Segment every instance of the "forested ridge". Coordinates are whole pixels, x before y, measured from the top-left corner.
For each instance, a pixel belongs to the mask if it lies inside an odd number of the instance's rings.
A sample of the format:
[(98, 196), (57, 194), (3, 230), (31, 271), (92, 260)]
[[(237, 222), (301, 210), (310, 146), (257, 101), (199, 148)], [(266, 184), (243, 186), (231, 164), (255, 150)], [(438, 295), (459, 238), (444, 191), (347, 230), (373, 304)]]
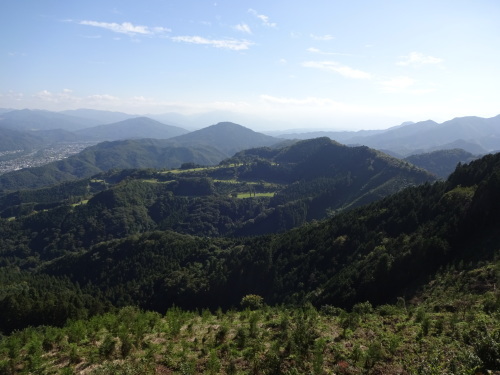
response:
[[(171, 230), (181, 233), (206, 236), (240, 236), (282, 232), (315, 219), (322, 219), (337, 212), (372, 201), (399, 190), (403, 187), (434, 179), (429, 174), (412, 166), (366, 148), (351, 148), (337, 144), (326, 138), (302, 142), (273, 151), (277, 156), (260, 157), (251, 159), (237, 155), (216, 167), (198, 168), (192, 163), (186, 163), (183, 169), (177, 171), (146, 169), (113, 170), (95, 175), (91, 178), (33, 190), (22, 190), (0, 195), (0, 216), (7, 219), (1, 229), (4, 238), (3, 263), (11, 260), (19, 266), (39, 258), (46, 261), (70, 252), (86, 250), (90, 246), (103, 241), (154, 230)], [(29, 257), (17, 255), (30, 253)]]
[[(101, 359), (107, 363), (94, 371), (129, 371), (112, 360), (124, 357), (132, 372), (158, 373), (158, 366), (180, 373), (239, 373), (325, 373), (332, 369), (340, 373), (442, 373), (500, 370), (499, 294), (496, 286), (500, 278), (499, 263), (500, 153), (459, 166), (447, 180), (410, 187), (363, 206), (334, 204), (338, 194), (325, 198), (329, 191), (344, 195), (366, 172), (365, 186), (381, 175), (400, 175), (405, 168), (416, 175), (420, 171), (385, 156), (379, 159), (368, 149), (346, 149), (351, 155), (337, 162), (341, 169), (325, 168), (309, 143), (299, 143), (300, 158), (290, 148), (249, 150), (211, 169), (187, 165), (184, 171), (127, 170), (115, 171), (58, 187), (10, 193), (0, 200), (2, 216), (0, 228), (2, 333), (35, 325), (67, 326), (58, 330), (27, 330), (5, 337), (0, 344), (0, 367), (4, 373), (31, 372), (38, 368), (57, 373), (61, 369), (50, 367), (41, 353), (57, 348), (68, 371)], [(128, 314), (145, 323), (139, 336), (117, 322)], [(332, 205), (327, 219), (314, 220), (314, 200)], [(323, 154), (342, 152), (342, 146), (320, 139)], [(68, 332), (85, 319), (92, 319), (92, 327), (74, 336)], [(261, 231), (260, 223), (277, 225), (265, 235), (241, 237)], [(360, 158), (357, 168), (352, 153), (367, 151), (374, 158)], [(236, 313), (243, 300), (257, 311)], [(289, 216), (273, 217), (275, 211), (289, 209)], [(149, 341), (148, 334), (158, 335), (160, 346)], [(127, 310), (129, 305), (156, 313)], [(418, 348), (403, 338), (406, 334), (418, 343)], [(264, 303), (271, 306), (287, 305), (289, 309), (262, 307)], [(179, 311), (209, 309), (203, 314)], [(434, 369), (424, 364), (423, 357), (434, 363)], [(299, 174), (301, 178), (289, 185), (291, 176)], [(446, 352), (458, 359), (446, 362)], [(318, 190), (322, 199), (307, 195)], [(304, 329), (312, 335), (297, 336)], [(256, 346), (259, 339), (269, 345)], [(192, 363), (191, 371), (181, 363)], [(171, 348), (167, 355), (161, 345)]]
[[(179, 306), (194, 308), (204, 300), (204, 307), (229, 307), (235, 305), (244, 294), (258, 294), (271, 303), (298, 303), (307, 300), (318, 306), (329, 304), (344, 307), (366, 300), (379, 304), (393, 301), (399, 296), (409, 295), (440, 268), (452, 262), (493, 256), (494, 245), (497, 241), (496, 229), (499, 221), (497, 192), (499, 187), (499, 164), (487, 174), (478, 174), (471, 178), (471, 174), (498, 160), (493, 157), (487, 157), (473, 169), (469, 166), (461, 167), (450, 177), (449, 181), (410, 188), (373, 204), (343, 213), (323, 222), (314, 222), (284, 233), (245, 239), (208, 239), (168, 232), (153, 232), (99, 244), (84, 254), (60, 259), (47, 266), (45, 272), (68, 275), (81, 284), (103, 285), (116, 302), (119, 295), (113, 288), (123, 288), (123, 282), (135, 284), (124, 289), (137, 291), (137, 301), (142, 301), (149, 308), (165, 308), (169, 301)], [(141, 284), (142, 276), (126, 276), (128, 272), (147, 275), (150, 280)]]

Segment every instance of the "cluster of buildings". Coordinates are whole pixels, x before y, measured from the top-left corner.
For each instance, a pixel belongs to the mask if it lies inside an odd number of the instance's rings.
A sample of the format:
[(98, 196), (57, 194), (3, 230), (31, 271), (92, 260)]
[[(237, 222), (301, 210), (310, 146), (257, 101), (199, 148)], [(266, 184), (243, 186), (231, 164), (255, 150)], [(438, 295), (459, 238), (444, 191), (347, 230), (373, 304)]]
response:
[(5, 151), (0, 151), (0, 174), (1, 174), (25, 168), (35, 167), (47, 164), (51, 162), (63, 159), (69, 156), (80, 152), (87, 147), (95, 144), (95, 142), (74, 142), (72, 143), (59, 143), (40, 149), (27, 151), (23, 150)]

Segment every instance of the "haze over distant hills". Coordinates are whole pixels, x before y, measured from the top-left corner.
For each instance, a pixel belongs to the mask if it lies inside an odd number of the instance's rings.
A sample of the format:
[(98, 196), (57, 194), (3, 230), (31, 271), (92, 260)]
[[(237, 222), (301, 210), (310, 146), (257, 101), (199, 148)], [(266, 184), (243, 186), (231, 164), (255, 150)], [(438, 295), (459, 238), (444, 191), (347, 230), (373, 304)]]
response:
[[(402, 159), (412, 155), (423, 155), (407, 160), (430, 171), (439, 177), (444, 178), (451, 173), (458, 162), (467, 162), (480, 155), (500, 150), (500, 115), (492, 118), (466, 117), (457, 118), (439, 124), (431, 120), (416, 123), (406, 122), (385, 130), (367, 130), (334, 132), (322, 131), (281, 134), (279, 138), (257, 132), (232, 122), (223, 122), (190, 132), (184, 128), (163, 123), (151, 118), (118, 112), (83, 109), (55, 112), (28, 109), (20, 110), (0, 109), (0, 152), (6, 152), (2, 160), (9, 160), (9, 166), (2, 170), (7, 171), (44, 163), (20, 162), (10, 161), (54, 144), (78, 144), (79, 149), (60, 155), (59, 159), (72, 155), (87, 146), (84, 142), (96, 142), (146, 138), (170, 140), (160, 147), (171, 147), (171, 157), (163, 160), (163, 167), (176, 167), (185, 162), (193, 162), (199, 164), (214, 164), (240, 151), (256, 147), (273, 146), (284, 140), (308, 139), (325, 136), (340, 143), (353, 146), (363, 145), (380, 150), (392, 156)], [(156, 166), (156, 162), (129, 162), (116, 162), (116, 168)], [(181, 115), (165, 114), (164, 119), (169, 118), (179, 122), (187, 117)], [(213, 116), (224, 116), (227, 112), (214, 112)], [(114, 148), (113, 144), (107, 144), (104, 148)], [(452, 152), (435, 152), (442, 150), (456, 150)], [(161, 114), (154, 118), (162, 118)]]
[(24, 110), (16, 110), (2, 113), (0, 117), (0, 127), (20, 131), (33, 131), (57, 129), (61, 129), (69, 131), (73, 131), (84, 128), (94, 126), (99, 123), (91, 119), (73, 116), (61, 113), (47, 111), (23, 109)]
[(76, 132), (79, 136), (89, 140), (96, 140), (101, 141), (105, 140), (136, 139), (144, 138), (163, 139), (167, 139), (187, 133), (189, 131), (175, 126), (167, 125), (146, 117), (136, 117), (109, 124), (105, 124), (79, 130)]
[(67, 115), (83, 118), (95, 121), (98, 125), (105, 124), (109, 124), (122, 121), (136, 117), (140, 117), (141, 116), (128, 114), (122, 112), (118, 112), (98, 110), (88, 109), (79, 109), (75, 110), (69, 110), (58, 112)]
[[(439, 124), (431, 120), (414, 123), (407, 123), (384, 130), (374, 131), (342, 132), (321, 132), (320, 134), (343, 143), (364, 145), (381, 150), (386, 150), (404, 157), (413, 154), (435, 151), (441, 149), (453, 149), (459, 147), (473, 154), (482, 154), (500, 150), (500, 115), (492, 118), (482, 118), (473, 116), (457, 118)], [(306, 139), (319, 135), (318, 131), (313, 133), (293, 133), (279, 135), (284, 138)]]
[[(471, 116), (456, 118), (440, 124), (430, 120), (415, 123), (409, 122), (383, 130), (337, 131), (320, 131), (308, 132), (304, 130), (283, 134), (279, 132), (272, 132), (272, 127), (268, 133), (287, 139), (308, 139), (326, 136), (343, 144), (356, 145), (364, 145), (403, 157), (413, 154), (432, 152), (437, 150), (461, 148), (475, 155), (500, 150), (500, 115), (492, 118), (483, 118)], [(54, 112), (35, 110), (16, 110), (0, 109), (0, 127), (18, 131), (28, 131), (35, 135), (34, 131), (61, 129), (77, 133), (79, 137), (96, 140), (110, 140), (132, 138), (168, 138), (183, 134), (180, 130), (196, 128), (193, 121), (196, 116), (186, 116), (174, 113), (168, 113), (161, 115), (148, 115), (149, 119), (155, 120), (169, 128), (169, 132), (158, 131), (158, 122), (153, 130), (151, 121), (146, 128), (144, 120), (136, 120), (141, 124), (137, 129), (133, 129), (133, 119), (146, 117), (117, 112), (83, 109)], [(219, 123), (221, 118), (231, 118), (229, 112), (217, 111), (200, 119), (213, 118), (209, 123)], [(201, 143), (204, 137), (211, 137), (209, 130), (204, 130), (205, 133), (195, 133), (186, 138), (191, 142), (196, 136)], [(88, 129), (100, 125), (110, 125), (115, 123), (114, 127)], [(56, 142), (62, 136), (54, 132)], [(44, 136), (44, 141), (49, 142), (51, 138)], [(183, 143), (185, 139), (181, 138), (177, 142)], [(118, 135), (116, 129), (121, 129)], [(228, 143), (220, 141), (224, 145)], [(228, 150), (229, 154), (234, 150)]]
[(161, 123), (149, 118), (115, 112), (90, 110), (84, 109), (60, 112), (54, 112), (24, 109), (0, 112), (0, 134), (10, 142), (0, 142), (0, 151), (20, 150), (28, 150), (49, 145), (53, 143), (69, 142), (106, 141), (114, 140), (147, 138), (165, 139), (187, 133), (187, 130), (174, 126)]

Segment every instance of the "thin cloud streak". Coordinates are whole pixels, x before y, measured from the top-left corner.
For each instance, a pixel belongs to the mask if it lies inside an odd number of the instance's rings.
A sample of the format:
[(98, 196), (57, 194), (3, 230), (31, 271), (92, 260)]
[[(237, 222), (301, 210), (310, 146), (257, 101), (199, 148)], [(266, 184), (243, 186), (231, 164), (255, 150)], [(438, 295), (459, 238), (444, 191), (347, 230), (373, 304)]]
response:
[(342, 104), (328, 98), (309, 97), (301, 99), (284, 97), (277, 97), (269, 95), (264, 94), (259, 96), (264, 101), (276, 104), (299, 106), (317, 106), (321, 107), (328, 106), (326, 107), (337, 106), (341, 106)]
[(400, 57), (403, 59), (396, 63), (396, 65), (403, 66), (416, 66), (428, 64), (440, 64), (443, 60), (443, 59), (431, 56), (426, 56), (421, 53), (417, 52), (411, 52), (409, 55)]
[(302, 63), (302, 66), (310, 68), (314, 68), (331, 72), (334, 72), (348, 78), (359, 79), (371, 79), (371, 75), (369, 73), (346, 66), (334, 61), (309, 61)]
[(256, 10), (252, 9), (249, 9), (248, 12), (256, 17), (261, 21), (264, 26), (272, 28), (276, 28), (277, 26), (277, 24), (269, 21), (269, 17), (265, 15), (261, 14), (259, 14)]
[(314, 53), (322, 55), (326, 55), (347, 56), (354, 56), (354, 55), (346, 53), (328, 52), (323, 51), (319, 49), (312, 47), (311, 47), (306, 50), (306, 51), (312, 53)]
[(224, 39), (209, 39), (199, 36), (177, 36), (170, 38), (176, 42), (181, 42), (211, 46), (216, 48), (227, 49), (237, 51), (246, 50), (255, 43), (246, 40)]
[(436, 90), (433, 88), (416, 88), (414, 87), (417, 82), (415, 79), (405, 76), (399, 76), (388, 80), (380, 82), (381, 86), (381, 91), (385, 93), (406, 94), (415, 94), (417, 95), (430, 93)]
[(234, 29), (241, 32), (249, 34), (252, 34), (252, 32), (250, 28), (247, 24), (236, 24), (238, 25), (234, 26)]
[(313, 40), (322, 41), (329, 41), (335, 39), (335, 37), (329, 34), (323, 35), (318, 35), (310, 34), (310, 36)]
[(162, 34), (170, 32), (171, 30), (167, 28), (161, 27), (151, 27), (139, 25), (133, 25), (131, 22), (115, 23), (100, 22), (94, 21), (84, 20), (79, 22), (79, 24), (83, 25), (96, 27), (106, 29), (112, 31), (116, 33), (124, 34), (132, 36), (137, 35), (151, 35)]

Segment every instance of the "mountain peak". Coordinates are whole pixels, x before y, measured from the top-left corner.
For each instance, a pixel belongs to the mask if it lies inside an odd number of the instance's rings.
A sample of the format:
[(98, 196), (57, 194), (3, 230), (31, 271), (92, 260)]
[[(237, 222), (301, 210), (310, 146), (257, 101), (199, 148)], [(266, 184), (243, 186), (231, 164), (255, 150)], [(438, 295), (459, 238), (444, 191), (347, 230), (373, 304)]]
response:
[(249, 148), (266, 146), (270, 146), (281, 141), (281, 139), (270, 136), (260, 133), (254, 131), (241, 125), (230, 122), (220, 122), (218, 123), (190, 133), (173, 138), (174, 141), (181, 144), (209, 144), (221, 150), (230, 156), (239, 151)]
[(254, 131), (242, 125), (227, 121), (223, 121), (225, 122), (220, 122), (216, 124), (209, 126), (205, 129), (215, 128), (216, 129), (235, 130), (245, 130), (250, 131), (255, 133)]

